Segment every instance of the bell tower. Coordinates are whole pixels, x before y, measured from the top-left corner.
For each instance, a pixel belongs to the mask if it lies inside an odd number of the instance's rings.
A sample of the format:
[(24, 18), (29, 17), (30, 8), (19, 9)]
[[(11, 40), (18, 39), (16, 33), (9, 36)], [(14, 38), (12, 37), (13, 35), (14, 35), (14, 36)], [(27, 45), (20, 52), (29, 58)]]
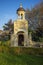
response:
[(22, 4), (20, 4), (20, 6), (17, 10), (18, 19), (22, 19), (21, 20), (25, 19), (25, 10), (22, 6)]

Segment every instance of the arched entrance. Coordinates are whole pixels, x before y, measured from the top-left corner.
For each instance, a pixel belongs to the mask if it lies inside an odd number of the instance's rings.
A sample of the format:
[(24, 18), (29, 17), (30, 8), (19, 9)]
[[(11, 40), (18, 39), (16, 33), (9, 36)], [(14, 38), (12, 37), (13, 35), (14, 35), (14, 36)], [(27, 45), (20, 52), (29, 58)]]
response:
[(18, 46), (24, 46), (24, 35), (23, 34), (19, 34), (18, 37)]

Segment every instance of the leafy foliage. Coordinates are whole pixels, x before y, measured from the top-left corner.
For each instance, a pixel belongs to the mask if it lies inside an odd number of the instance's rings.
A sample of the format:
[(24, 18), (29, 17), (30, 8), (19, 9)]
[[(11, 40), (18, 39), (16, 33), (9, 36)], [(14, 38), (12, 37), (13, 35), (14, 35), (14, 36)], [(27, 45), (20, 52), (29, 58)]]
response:
[[(14, 25), (12, 21), (12, 19), (9, 20), (8, 23), (7, 23), (3, 26), (3, 29), (6, 32), (4, 33), (5, 35), (4, 36), (5, 36), (5, 39), (10, 39), (11, 37), (10, 36), (11, 36), (11, 34), (13, 34), (14, 31)], [(6, 33), (6, 34), (5, 33)]]
[(31, 29), (32, 35), (32, 40), (35, 41), (39, 41), (43, 42), (42, 39), (43, 41), (43, 2), (40, 3), (34, 7), (31, 11), (27, 10), (26, 13), (26, 19), (28, 20), (29, 26), (29, 30), (28, 33)]
[(7, 24), (6, 23), (3, 27), (4, 29), (2, 30), (6, 31), (9, 31), (9, 33), (13, 33), (14, 26), (12, 20), (13, 19), (10, 19)]

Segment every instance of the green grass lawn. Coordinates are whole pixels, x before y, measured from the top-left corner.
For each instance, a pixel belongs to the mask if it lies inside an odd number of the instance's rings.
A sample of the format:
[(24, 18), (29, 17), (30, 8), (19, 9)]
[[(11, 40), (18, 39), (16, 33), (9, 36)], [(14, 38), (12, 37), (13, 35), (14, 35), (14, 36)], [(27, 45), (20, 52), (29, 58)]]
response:
[(43, 65), (43, 56), (38, 56), (25, 54), (18, 55), (16, 54), (12, 54), (4, 52), (5, 53), (0, 52), (0, 65)]

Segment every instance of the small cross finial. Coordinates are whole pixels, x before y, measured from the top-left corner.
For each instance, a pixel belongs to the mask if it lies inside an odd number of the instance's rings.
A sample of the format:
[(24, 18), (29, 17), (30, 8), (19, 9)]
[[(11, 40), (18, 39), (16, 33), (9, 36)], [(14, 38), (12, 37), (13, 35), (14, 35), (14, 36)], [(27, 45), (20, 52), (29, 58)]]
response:
[(22, 8), (22, 3), (20, 3), (20, 8)]

